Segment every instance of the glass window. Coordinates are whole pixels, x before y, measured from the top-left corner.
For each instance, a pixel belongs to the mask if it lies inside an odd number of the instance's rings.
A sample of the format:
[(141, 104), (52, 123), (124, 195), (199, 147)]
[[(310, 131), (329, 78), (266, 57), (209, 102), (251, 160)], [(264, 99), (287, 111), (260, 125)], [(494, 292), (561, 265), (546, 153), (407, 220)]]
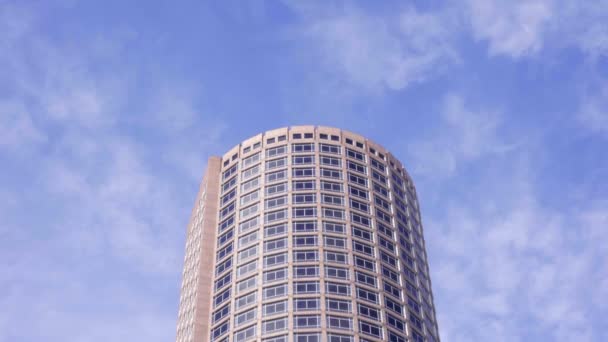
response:
[(241, 266), (237, 268), (237, 277), (240, 278), (254, 272), (257, 268), (257, 260), (256, 260)]
[(216, 253), (216, 260), (219, 261), (230, 254), (233, 250), (233, 244), (231, 241), (227, 246), (223, 248)]
[(392, 331), (389, 330), (388, 335), (389, 333), (389, 342), (407, 342), (406, 338), (397, 334)]
[(321, 190), (335, 192), (343, 192), (343, 187), (342, 183), (338, 183), (330, 182), (322, 180), (320, 183), (321, 187)]
[(257, 293), (256, 292), (252, 292), (252, 293), (242, 296), (236, 299), (236, 307), (235, 307), (237, 310), (248, 305), (255, 303), (257, 297)]
[(388, 325), (396, 329), (401, 331), (405, 331), (405, 322), (402, 320), (392, 315), (388, 314), (386, 316)]
[(369, 213), (369, 204), (352, 199), (350, 201), (350, 207), (356, 210), (359, 210), (366, 213)]
[(339, 158), (321, 155), (320, 158), (320, 164), (323, 165), (334, 167), (341, 167), (341, 159)]
[(236, 195), (236, 188), (235, 188), (221, 198), (220, 205), (221, 206), (223, 206), (232, 200)]
[(271, 183), (276, 181), (283, 180), (287, 178), (287, 170), (283, 169), (285, 170), (282, 170), (270, 173), (267, 173), (265, 177), (266, 177), (266, 183)]
[(324, 232), (334, 233), (341, 234), (345, 234), (346, 230), (345, 225), (340, 223), (327, 222), (323, 222), (323, 226)]
[(351, 158), (353, 158), (360, 161), (365, 161), (365, 155), (362, 153), (348, 148), (346, 149), (347, 153), (347, 156)]
[(294, 306), (294, 311), (315, 311), (320, 309), (320, 302), (318, 298), (295, 298), (293, 308)]
[(314, 190), (316, 187), (316, 183), (313, 179), (308, 181), (293, 181), (292, 186), (294, 191), (310, 190)]
[(287, 319), (288, 318), (284, 317), (278, 319), (270, 320), (262, 322), (262, 330), (264, 334), (267, 334), (285, 330), (287, 330)]
[(324, 178), (338, 179), (342, 179), (342, 171), (338, 170), (323, 168), (321, 168), (320, 175)]
[(377, 304), (379, 303), (378, 293), (374, 292), (364, 289), (360, 287), (356, 287), (357, 293), (357, 298)]
[(218, 321), (227, 316), (230, 312), (230, 304), (228, 304), (214, 312), (212, 318), (212, 323), (218, 322)]
[(260, 184), (260, 177), (257, 177), (253, 179), (244, 183), (242, 183), (241, 188), (241, 192), (244, 193), (249, 191), (259, 186)]
[(344, 219), (344, 210), (340, 209), (326, 208), (322, 208), (323, 212), (323, 217), (325, 218), (329, 218), (338, 220), (339, 219)]
[(319, 293), (319, 282), (317, 281), (313, 281), (311, 282), (294, 282), (293, 285), (293, 293), (296, 294), (314, 294)]
[(403, 306), (398, 303), (397, 302), (385, 297), (384, 299), (385, 301), (386, 307), (390, 310), (391, 310), (400, 315), (404, 314), (403, 313)]
[(256, 175), (260, 172), (260, 165), (257, 165), (253, 167), (243, 171), (242, 176), (242, 180), (245, 180), (250, 178)]
[(246, 235), (239, 238), (239, 243), (238, 241), (239, 248), (247, 245), (257, 241), (258, 239), (258, 233), (257, 231)]
[(367, 274), (359, 271), (355, 271), (356, 281), (358, 283), (359, 283), (376, 288), (377, 287), (376, 276), (370, 275)]
[(276, 286), (268, 287), (263, 289), (263, 299), (269, 299), (277, 297), (286, 296), (287, 294), (287, 284), (282, 284)]
[(372, 233), (364, 229), (353, 227), (352, 231), (352, 235), (355, 237), (363, 239), (370, 241), (373, 241), (373, 237)]
[(237, 168), (238, 167), (236, 163), (235, 165), (234, 165), (225, 171), (224, 171), (222, 175), (222, 179), (223, 181), (227, 179), (231, 176), (235, 174), (236, 174)]
[(244, 168), (257, 162), (260, 160), (260, 153), (257, 153), (255, 154), (243, 159), (242, 163), (243, 167)]
[(294, 278), (319, 277), (319, 267), (317, 266), (294, 266), (293, 270), (293, 274)]
[(239, 224), (239, 231), (240, 233), (244, 233), (250, 230), (259, 226), (259, 220), (260, 222), (259, 216), (257, 216), (253, 218), (243, 222)]
[(226, 321), (226, 322), (213, 329), (211, 333), (212, 341), (213, 341), (220, 337), (224, 334), (229, 330), (229, 321)]
[(215, 281), (214, 290), (216, 292), (225, 286), (231, 283), (231, 279), (232, 273), (229, 273)]
[(350, 278), (348, 269), (344, 268), (327, 266), (325, 268), (325, 274), (327, 278), (334, 278), (338, 279), (347, 280)]
[(236, 186), (237, 178), (235, 175), (234, 177), (229, 180), (222, 185), (222, 193), (224, 193), (228, 190), (231, 189), (235, 184)]
[(401, 293), (400, 289), (396, 287), (385, 281), (383, 283), (384, 290), (385, 292), (386, 293), (393, 296), (399, 300), (401, 300)]
[(372, 336), (379, 338), (382, 338), (382, 329), (380, 326), (360, 320), (359, 323), (359, 331), (364, 334)]
[(293, 335), (295, 340), (294, 342), (321, 342), (320, 333), (297, 333)]
[(287, 248), (287, 239), (286, 237), (284, 238), (267, 241), (264, 242), (264, 251), (266, 252), (270, 252), (279, 250)]
[(351, 313), (351, 301), (349, 300), (343, 300), (331, 298), (327, 298), (326, 301), (326, 307), (327, 311), (334, 312), (338, 312)]
[(371, 221), (368, 216), (364, 216), (351, 212), (351, 220), (355, 223), (357, 223), (366, 226), (371, 227)]
[(344, 198), (343, 196), (339, 196), (327, 194), (321, 194), (322, 202), (322, 203), (334, 205), (339, 206), (343, 206), (344, 202)]
[(244, 329), (235, 333), (233, 341), (236, 342), (241, 342), (248, 341), (256, 338), (256, 325), (252, 326)]
[(300, 316), (294, 316), (294, 328), (313, 328), (320, 327), (320, 315), (304, 315)]
[(297, 251), (293, 251), (293, 261), (294, 263), (303, 262), (307, 262), (318, 261), (319, 258), (317, 250), (301, 250)]
[(220, 214), (219, 216), (220, 220), (222, 219), (233, 212), (234, 212), (236, 205), (235, 201), (234, 201), (228, 205), (220, 210)]
[(231, 269), (232, 265), (232, 258), (230, 258), (228, 259), (217, 266), (216, 267), (216, 276), (220, 274), (229, 269)]
[(346, 249), (346, 239), (327, 236), (325, 236), (324, 239), (324, 246), (327, 247), (333, 248)]
[(287, 312), (287, 300), (282, 300), (284, 301), (275, 302), (263, 305), (262, 310), (264, 316), (268, 316), (276, 314), (283, 313)]
[(328, 328), (345, 330), (352, 330), (352, 318), (343, 317), (335, 316), (327, 316), (327, 326)]
[(361, 198), (366, 200), (370, 197), (368, 197), (368, 192), (365, 190), (360, 189), (352, 186), (349, 186), (349, 191), (350, 195)]
[(232, 229), (229, 230), (229, 231), (219, 237), (218, 238), (217, 244), (218, 248), (222, 246), (233, 238), (234, 234), (234, 230)]
[(294, 168), (292, 171), (292, 176), (295, 178), (310, 177), (314, 177), (315, 175), (315, 168), (309, 167), (311, 168)]
[(375, 255), (374, 251), (374, 247), (357, 241), (353, 241), (353, 250), (370, 256), (374, 256)]
[(341, 154), (341, 147), (337, 145), (325, 144), (320, 144), (320, 151), (324, 153), (330, 153), (337, 154)]
[(367, 182), (367, 178), (359, 176), (350, 172), (348, 172), (348, 178), (349, 182), (360, 186), (366, 187), (368, 186)]
[(250, 216), (257, 213), (259, 209), (258, 203), (240, 210), (240, 218), (242, 219)]
[(258, 252), (258, 245), (251, 247), (240, 252), (239, 251), (238, 257), (238, 261), (240, 262), (249, 258), (257, 256)]
[(315, 163), (315, 159), (314, 155), (294, 155), (296, 156), (292, 156), (292, 164), (295, 165), (314, 165)]
[(336, 334), (332, 333), (328, 333), (328, 342), (353, 342), (353, 336), (341, 335)]
[(297, 144), (292, 144), (292, 152), (296, 153), (305, 152), (314, 152), (315, 150), (314, 146), (315, 147), (314, 143), (301, 143)]
[(362, 304), (357, 305), (358, 309), (358, 313), (362, 316), (378, 321), (382, 320), (381, 319), (381, 315), (380, 310), (377, 309), (372, 307), (367, 306)]
[(348, 169), (364, 174), (367, 174), (367, 170), (365, 166), (361, 164), (348, 160), (347, 161), (347, 165)]
[(264, 257), (264, 267), (266, 268), (284, 264), (287, 263), (287, 253), (280, 253), (282, 254), (278, 254)]
[(282, 197), (278, 197), (267, 199), (265, 201), (265, 209), (271, 209), (282, 206), (287, 205), (287, 196), (280, 196)]
[(372, 261), (362, 257), (356, 255), (354, 256), (355, 266), (363, 268), (375, 272), (375, 263)]
[(252, 192), (241, 197), (240, 201), (241, 205), (245, 205), (251, 203), (251, 202), (259, 200), (259, 196), (260, 192), (259, 189)]
[(293, 232), (299, 233), (300, 232), (313, 232), (317, 231), (317, 222), (315, 221), (296, 221), (294, 222), (293, 223)]
[(292, 199), (293, 204), (295, 204), (316, 203), (316, 194), (312, 193), (308, 193), (310, 194), (293, 194)]
[(303, 235), (301, 236), (294, 236), (293, 239), (293, 247), (317, 246), (317, 236), (315, 235)]
[(263, 279), (264, 283), (268, 283), (282, 280), (287, 279), (287, 268), (280, 268), (282, 269), (277, 269), (269, 271), (265, 271), (263, 277)]
[(316, 217), (316, 207), (294, 207), (296, 208), (292, 208), (292, 217), (295, 218), (312, 217)]
[(272, 160), (266, 161), (265, 166), (265, 170), (268, 171), (273, 170), (278, 168), (282, 168), (286, 166), (287, 164), (287, 158), (285, 157), (281, 158)]
[(246, 291), (257, 286), (257, 277), (255, 276), (248, 279), (246, 279), (242, 281), (237, 284), (237, 293), (241, 293)]
[(287, 151), (287, 147), (286, 145), (282, 145), (282, 146), (273, 147), (273, 148), (266, 149), (266, 156), (267, 158), (271, 158), (277, 156), (285, 154)]
[(378, 161), (373, 158), (371, 158), (370, 161), (371, 165), (376, 169), (384, 173), (386, 169), (386, 167), (382, 162)]
[(218, 228), (218, 232), (221, 233), (233, 225), (235, 221), (235, 218), (233, 214), (232, 216), (220, 223), (219, 227)]
[(280, 235), (287, 233), (287, 225), (288, 224), (284, 223), (283, 224), (275, 225), (267, 227), (264, 228), (264, 236), (266, 237), (270, 237)]
[(255, 319), (256, 317), (257, 310), (254, 308), (239, 314), (237, 315), (236, 315), (234, 320), (235, 322), (235, 327), (237, 327), (249, 322)]
[(376, 171), (372, 171), (372, 178), (381, 183), (385, 185), (387, 184), (387, 178), (383, 175), (379, 173)]
[(283, 209), (281, 210), (280, 210), (268, 213), (265, 214), (265, 223), (269, 223), (285, 219), (287, 218), (287, 209)]
[(346, 264), (348, 263), (348, 259), (347, 254), (343, 253), (327, 251), (325, 251), (325, 262), (336, 263), (342, 264)]
[(331, 294), (349, 296), (350, 294), (350, 285), (346, 284), (327, 282), (326, 283), (326, 292), (327, 294)]
[(231, 293), (231, 289), (229, 288), (224, 291), (214, 296), (213, 302), (214, 304), (214, 308), (221, 304), (230, 299)]

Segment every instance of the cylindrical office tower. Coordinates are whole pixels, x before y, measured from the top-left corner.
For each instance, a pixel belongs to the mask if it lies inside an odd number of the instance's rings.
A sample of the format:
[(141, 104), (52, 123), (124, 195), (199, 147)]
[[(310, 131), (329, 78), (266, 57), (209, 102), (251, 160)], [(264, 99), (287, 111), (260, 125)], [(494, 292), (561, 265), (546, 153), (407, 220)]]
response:
[(177, 331), (177, 342), (229, 341), (308, 342), (403, 341), (434, 342), (439, 340), (419, 208), (413, 183), (400, 162), (384, 148), (359, 135), (329, 127), (300, 126), (269, 131), (242, 142), (223, 156), (210, 158), (188, 227)]

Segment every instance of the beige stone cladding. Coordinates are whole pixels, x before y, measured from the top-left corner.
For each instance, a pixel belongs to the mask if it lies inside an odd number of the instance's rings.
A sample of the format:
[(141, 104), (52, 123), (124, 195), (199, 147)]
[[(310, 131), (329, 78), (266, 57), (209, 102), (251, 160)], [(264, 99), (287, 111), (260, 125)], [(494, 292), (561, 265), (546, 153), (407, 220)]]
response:
[(296, 126), (268, 131), (245, 140), (220, 158), (210, 159), (188, 230), (184, 275), (179, 312), (177, 342), (201, 341), (343, 342), (356, 341), (439, 341), (419, 207), (414, 184), (399, 160), (383, 147), (357, 134), (335, 128), (316, 126)]

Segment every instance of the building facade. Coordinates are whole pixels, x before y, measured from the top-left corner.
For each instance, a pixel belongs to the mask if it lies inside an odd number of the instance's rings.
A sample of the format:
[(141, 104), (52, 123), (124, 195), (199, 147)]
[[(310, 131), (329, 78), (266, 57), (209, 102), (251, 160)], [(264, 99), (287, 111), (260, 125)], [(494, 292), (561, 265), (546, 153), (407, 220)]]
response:
[(413, 182), (400, 162), (384, 148), (357, 134), (329, 127), (299, 126), (269, 131), (251, 138), (234, 147), (223, 156), (210, 158), (188, 226), (177, 330), (177, 342), (239, 342), (243, 341), (298, 342), (417, 341), (438, 342), (439, 338), (418, 202)]

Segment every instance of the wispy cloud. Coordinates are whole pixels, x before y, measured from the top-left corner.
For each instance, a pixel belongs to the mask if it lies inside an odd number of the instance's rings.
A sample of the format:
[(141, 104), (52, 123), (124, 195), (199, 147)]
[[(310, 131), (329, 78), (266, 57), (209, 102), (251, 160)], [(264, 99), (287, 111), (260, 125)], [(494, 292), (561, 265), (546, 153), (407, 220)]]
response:
[(414, 142), (407, 145), (413, 172), (421, 176), (438, 179), (454, 174), (462, 162), (472, 162), (487, 155), (504, 153), (514, 148), (516, 144), (506, 141), (506, 137), (499, 135), (497, 129), (503, 118), (500, 111), (481, 107), (472, 107), (461, 95), (450, 94), (445, 96), (441, 110), (441, 126), (429, 134)]
[(504, 54), (515, 58), (533, 54), (539, 51), (543, 47), (544, 33), (554, 14), (553, 0), (516, 1), (510, 2), (496, 1), (470, 0), (468, 3), (469, 11), (467, 15), (470, 20), (473, 34), (476, 39), (487, 41), (490, 54)]
[(578, 119), (586, 128), (592, 132), (608, 134), (608, 82), (601, 82), (593, 86), (589, 85), (590, 91), (583, 94), (578, 114)]
[(308, 39), (322, 64), (344, 83), (367, 91), (398, 90), (405, 88), (412, 84), (426, 80), (438, 74), (447, 66), (458, 61), (450, 42), (452, 19), (440, 13), (425, 13), (409, 7), (394, 13), (378, 16), (360, 9), (348, 6), (337, 10), (331, 7), (295, 6), (304, 18), (303, 24), (299, 29), (300, 36)]
[[(594, 302), (607, 302), (606, 292), (595, 285), (606, 283), (605, 265), (608, 259), (605, 248), (596, 242), (607, 238), (605, 228), (606, 217), (602, 202), (581, 203), (581, 207), (559, 212), (542, 204), (533, 181), (533, 172), (522, 172), (522, 165), (532, 171), (534, 163), (525, 158), (529, 162), (508, 166), (504, 170), (489, 169), (482, 171), (474, 185), (469, 185), (466, 192), (443, 192), (440, 208), (426, 209), (425, 230), (429, 246), (433, 246), (431, 254), (431, 268), (438, 307), (441, 335), (445, 341), (494, 340), (524, 340), (534, 336), (548, 336), (557, 341), (567, 341), (574, 338), (583, 341), (603, 340), (589, 319), (598, 315)], [(530, 327), (529, 320), (537, 323)], [(519, 325), (528, 327), (523, 331)]]
[[(23, 340), (20, 335), (24, 328), (34, 331), (28, 338), (52, 340), (64, 337), (69, 329), (72, 341), (137, 340), (143, 338), (135, 329), (144, 331), (148, 338), (166, 340), (173, 337), (185, 227), (193, 197), (182, 196), (180, 188), (195, 189), (202, 173), (208, 149), (216, 144), (223, 126), (220, 117), (201, 121), (200, 102), (192, 84), (151, 72), (145, 74), (151, 84), (141, 90), (138, 76), (145, 67), (124, 62), (134, 38), (131, 30), (110, 30), (86, 39), (57, 40), (45, 33), (45, 12), (6, 3), (0, 9), (0, 17), (10, 19), (0, 24), (6, 30), (0, 30), (2, 86), (11, 88), (0, 97), (0, 158), (7, 149), (16, 156), (27, 152), (35, 172), (27, 171), (27, 183), (17, 168), (7, 164), (7, 171), (0, 181), (4, 190), (1, 197), (2, 226), (0, 243), (3, 271), (0, 281), (8, 288), (0, 297), (0, 339)], [(165, 281), (165, 285), (144, 285), (158, 279)], [(46, 213), (42, 215), (26, 215), (29, 209)], [(110, 303), (125, 310), (120, 313), (109, 307)], [(20, 317), (30, 317), (26, 327)], [(167, 290), (169, 295), (155, 295)]]

